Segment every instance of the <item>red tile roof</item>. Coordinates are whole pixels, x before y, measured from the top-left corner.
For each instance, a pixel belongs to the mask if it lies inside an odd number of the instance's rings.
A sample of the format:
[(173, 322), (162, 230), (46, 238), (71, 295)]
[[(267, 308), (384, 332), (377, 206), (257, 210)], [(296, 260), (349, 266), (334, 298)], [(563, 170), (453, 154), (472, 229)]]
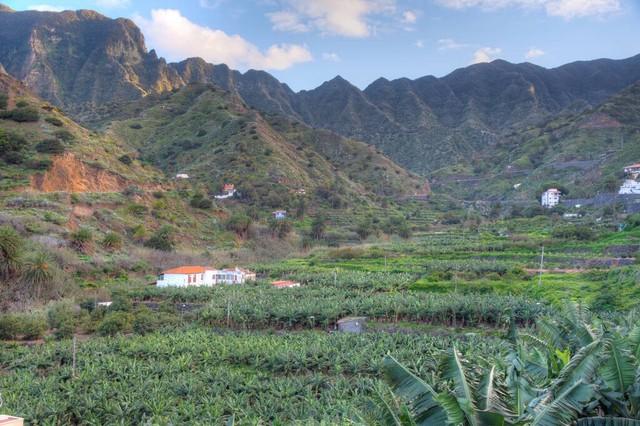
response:
[(625, 169), (628, 168), (640, 168), (640, 163), (636, 163), (636, 164), (629, 165), (624, 167)]
[(182, 266), (163, 271), (163, 274), (193, 274), (204, 273), (207, 268), (200, 266)]

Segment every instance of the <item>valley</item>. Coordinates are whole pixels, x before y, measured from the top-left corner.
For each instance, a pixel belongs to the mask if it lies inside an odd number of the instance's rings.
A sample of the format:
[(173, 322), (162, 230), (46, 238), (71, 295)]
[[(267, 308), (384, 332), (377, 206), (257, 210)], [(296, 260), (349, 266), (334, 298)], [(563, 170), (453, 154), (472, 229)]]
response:
[[(60, 11), (40, 5), (21, 10), (0, 6), (0, 410), (31, 424), (419, 425), (640, 425), (640, 324), (638, 317), (640, 286), (640, 56), (572, 62), (551, 68), (496, 59), (471, 64), (438, 77), (378, 79), (361, 89), (339, 75), (312, 89), (295, 91), (266, 71), (233, 67), (196, 57), (169, 61), (147, 46), (144, 17), (114, 18), (92, 10)], [(247, 48), (247, 55), (267, 64), (275, 50), (280, 61), (294, 47), (276, 44), (264, 52)], [(323, 19), (297, 23), (297, 36), (305, 38)], [(340, 68), (343, 59), (325, 52), (323, 59)], [(199, 2), (210, 13), (232, 6)], [(212, 32), (201, 30), (202, 44), (211, 43)], [(471, 47), (447, 39), (452, 51)], [(246, 47), (238, 35), (224, 41)], [(188, 33), (184, 23), (174, 37)]]

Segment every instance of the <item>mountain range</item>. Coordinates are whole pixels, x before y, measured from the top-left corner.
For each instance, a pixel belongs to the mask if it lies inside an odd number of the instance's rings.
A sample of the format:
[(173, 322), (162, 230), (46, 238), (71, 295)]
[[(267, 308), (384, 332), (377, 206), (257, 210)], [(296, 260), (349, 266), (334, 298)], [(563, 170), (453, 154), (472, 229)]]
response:
[[(549, 123), (559, 119), (571, 121), (581, 114), (589, 114), (613, 96), (640, 80), (640, 55), (621, 60), (602, 59), (577, 62), (550, 69), (528, 63), (514, 64), (500, 60), (459, 69), (441, 78), (427, 76), (416, 79), (377, 80), (362, 91), (339, 76), (312, 90), (295, 92), (266, 72), (252, 70), (241, 73), (221, 64), (210, 64), (199, 58), (190, 58), (178, 63), (168, 63), (153, 51), (147, 50), (142, 33), (132, 21), (125, 19), (110, 19), (92, 11), (38, 12), (33, 11), (15, 12), (4, 6), (0, 11), (0, 62), (8, 72), (40, 96), (64, 109), (71, 117), (91, 127), (102, 128), (113, 118), (122, 118), (123, 105), (193, 84), (211, 84), (226, 91), (250, 108), (314, 128), (330, 130), (344, 137), (363, 141), (373, 146), (405, 168), (424, 176), (440, 178), (445, 174), (485, 173), (478, 164), (506, 151), (531, 151), (531, 128), (544, 133)], [(504, 167), (537, 167), (522, 160), (518, 165), (504, 163)], [(489, 177), (497, 172), (492, 167), (486, 168)], [(517, 161), (512, 152), (505, 161)]]

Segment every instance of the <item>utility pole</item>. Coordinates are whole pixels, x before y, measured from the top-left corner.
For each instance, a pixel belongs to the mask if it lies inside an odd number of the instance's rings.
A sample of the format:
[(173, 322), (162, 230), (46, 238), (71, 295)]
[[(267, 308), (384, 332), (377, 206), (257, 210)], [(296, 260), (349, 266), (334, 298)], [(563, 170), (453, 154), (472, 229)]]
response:
[(542, 246), (540, 262), (539, 274), (539, 278), (538, 285), (541, 286), (542, 282), (542, 274), (544, 266), (544, 246)]

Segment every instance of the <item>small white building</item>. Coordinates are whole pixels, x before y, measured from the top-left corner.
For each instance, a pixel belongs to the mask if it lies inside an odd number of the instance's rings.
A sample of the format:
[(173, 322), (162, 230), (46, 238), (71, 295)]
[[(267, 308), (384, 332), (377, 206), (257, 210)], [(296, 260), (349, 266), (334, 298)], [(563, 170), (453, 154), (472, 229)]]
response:
[(300, 287), (300, 283), (298, 282), (286, 280), (282, 280), (280, 281), (272, 281), (271, 285), (276, 288), (291, 288)]
[(277, 210), (271, 213), (276, 220), (281, 220), (286, 219), (287, 215), (287, 211), (285, 210)]
[(550, 188), (542, 194), (541, 201), (541, 206), (548, 208), (552, 208), (558, 205), (560, 201), (561, 191), (555, 188)]
[(253, 272), (242, 268), (226, 269), (221, 269), (199, 266), (184, 266), (173, 268), (162, 272), (158, 277), (156, 285), (159, 287), (187, 287), (212, 286), (220, 284), (242, 284), (248, 281), (254, 281), (257, 275)]
[(178, 174), (176, 174), (175, 178), (178, 179), (189, 179), (189, 175), (188, 174), (180, 173)]
[(637, 179), (640, 174), (640, 163), (635, 164), (624, 167), (624, 171), (626, 176), (626, 179), (620, 187), (618, 193), (622, 195), (640, 194), (640, 183)]

